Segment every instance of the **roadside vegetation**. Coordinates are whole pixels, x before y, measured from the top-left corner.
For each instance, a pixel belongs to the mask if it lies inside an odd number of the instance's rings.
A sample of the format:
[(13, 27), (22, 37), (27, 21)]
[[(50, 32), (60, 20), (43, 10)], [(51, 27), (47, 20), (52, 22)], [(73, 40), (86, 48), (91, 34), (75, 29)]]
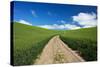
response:
[(37, 27), (30, 26), (18, 23), (13, 23), (13, 28), (14, 26), (13, 33), (13, 39), (15, 39), (11, 41), (13, 41), (14, 49), (13, 47), (14, 51), (14, 65), (28, 65), (33, 64), (37, 57), (42, 51), (42, 50), (47, 43), (51, 38), (52, 37), (55, 35), (54, 31), (50, 30), (44, 29)]
[(95, 27), (93, 28), (87, 28), (83, 29), (75, 30), (66, 31), (66, 33), (62, 35), (61, 34), (61, 38), (63, 41), (64, 42), (71, 48), (75, 51), (77, 51), (79, 54), (80, 55), (87, 61), (96, 61), (97, 59), (97, 28)]

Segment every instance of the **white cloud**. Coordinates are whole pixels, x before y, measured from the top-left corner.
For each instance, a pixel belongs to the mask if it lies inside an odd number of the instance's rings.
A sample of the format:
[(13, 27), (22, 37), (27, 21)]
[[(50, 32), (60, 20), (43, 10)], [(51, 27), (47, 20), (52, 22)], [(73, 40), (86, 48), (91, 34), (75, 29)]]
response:
[(76, 16), (72, 16), (74, 22), (76, 22), (81, 25), (85, 27), (93, 27), (97, 25), (97, 24), (96, 14), (94, 13), (80, 13)]
[(82, 27), (75, 25), (69, 24), (65, 24), (65, 28), (72, 29), (80, 29)]
[(54, 24), (52, 25), (40, 25), (39, 27), (50, 29), (64, 29), (64, 26), (62, 25)]
[(32, 25), (32, 24), (24, 20), (19, 20), (19, 24), (20, 23), (28, 25)]
[(74, 30), (72, 29), (77, 29), (82, 28), (76, 25), (66, 24), (62, 25), (54, 24), (52, 25), (39, 25), (39, 27), (50, 29), (60, 29), (60, 30), (65, 29)]
[(34, 17), (37, 17), (37, 15), (35, 11), (33, 9), (31, 12)]
[(67, 23), (63, 20), (59, 21), (63, 24)]
[(48, 15), (51, 16), (52, 14), (52, 13), (48, 11)]

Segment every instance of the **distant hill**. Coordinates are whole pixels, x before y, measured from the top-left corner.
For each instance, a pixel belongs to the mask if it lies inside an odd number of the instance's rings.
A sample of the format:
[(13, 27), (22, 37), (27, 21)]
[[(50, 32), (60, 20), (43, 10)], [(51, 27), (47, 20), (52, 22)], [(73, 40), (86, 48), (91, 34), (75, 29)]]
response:
[(90, 39), (96, 41), (97, 39), (97, 27), (93, 27), (89, 28), (83, 28), (75, 30), (67, 30), (63, 35), (63, 36), (71, 38), (81, 38)]

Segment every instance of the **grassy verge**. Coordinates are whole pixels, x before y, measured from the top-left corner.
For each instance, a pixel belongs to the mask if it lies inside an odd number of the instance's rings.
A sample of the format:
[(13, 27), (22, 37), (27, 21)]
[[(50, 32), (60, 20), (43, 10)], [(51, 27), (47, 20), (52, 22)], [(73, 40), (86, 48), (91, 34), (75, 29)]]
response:
[(79, 54), (87, 61), (96, 61), (97, 59), (97, 42), (92, 41), (87, 39), (74, 39), (63, 37), (60, 38), (64, 41), (62, 42), (64, 42), (71, 48), (76, 51), (78, 51), (82, 54)]
[(42, 52), (42, 50), (48, 41), (49, 39), (50, 41), (50, 39), (54, 34), (55, 36), (54, 31), (40, 28), (34, 26), (30, 26), (18, 23), (13, 23), (14, 28), (13, 35), (13, 39), (15, 39), (11, 41), (13, 41), (14, 49), (13, 47), (14, 51), (14, 56), (13, 54), (14, 58), (13, 57), (14, 61), (14, 64), (12, 64), (16, 66), (21, 65), (28, 65), (33, 64), (38, 55)]
[(28, 49), (25, 49), (17, 50), (15, 48), (14, 52), (15, 50), (14, 55), (14, 65), (28, 65), (33, 64), (37, 57), (42, 51), (42, 50), (47, 43), (49, 41), (50, 37), (46, 39), (41, 41), (34, 44), (33, 45), (33, 46)]
[(64, 42), (71, 48), (76, 51), (79, 51), (80, 55), (87, 61), (96, 61), (97, 59), (97, 28), (95, 27), (93, 28), (88, 28), (76, 30), (70, 30), (65, 32), (65, 34), (63, 34), (62, 33), (61, 38), (63, 41)]

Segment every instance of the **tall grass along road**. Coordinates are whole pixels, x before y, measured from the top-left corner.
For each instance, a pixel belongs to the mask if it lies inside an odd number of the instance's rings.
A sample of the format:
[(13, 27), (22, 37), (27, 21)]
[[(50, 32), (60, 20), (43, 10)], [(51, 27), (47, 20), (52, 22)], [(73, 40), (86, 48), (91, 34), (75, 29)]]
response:
[(84, 60), (77, 54), (72, 50), (64, 43), (63, 42), (59, 37), (58, 35), (56, 36), (54, 36), (48, 43), (44, 48), (43, 51), (39, 57), (36, 61), (35, 64), (46, 64), (59, 63), (65, 63), (68, 62), (66, 63), (71, 62), (83, 62)]

